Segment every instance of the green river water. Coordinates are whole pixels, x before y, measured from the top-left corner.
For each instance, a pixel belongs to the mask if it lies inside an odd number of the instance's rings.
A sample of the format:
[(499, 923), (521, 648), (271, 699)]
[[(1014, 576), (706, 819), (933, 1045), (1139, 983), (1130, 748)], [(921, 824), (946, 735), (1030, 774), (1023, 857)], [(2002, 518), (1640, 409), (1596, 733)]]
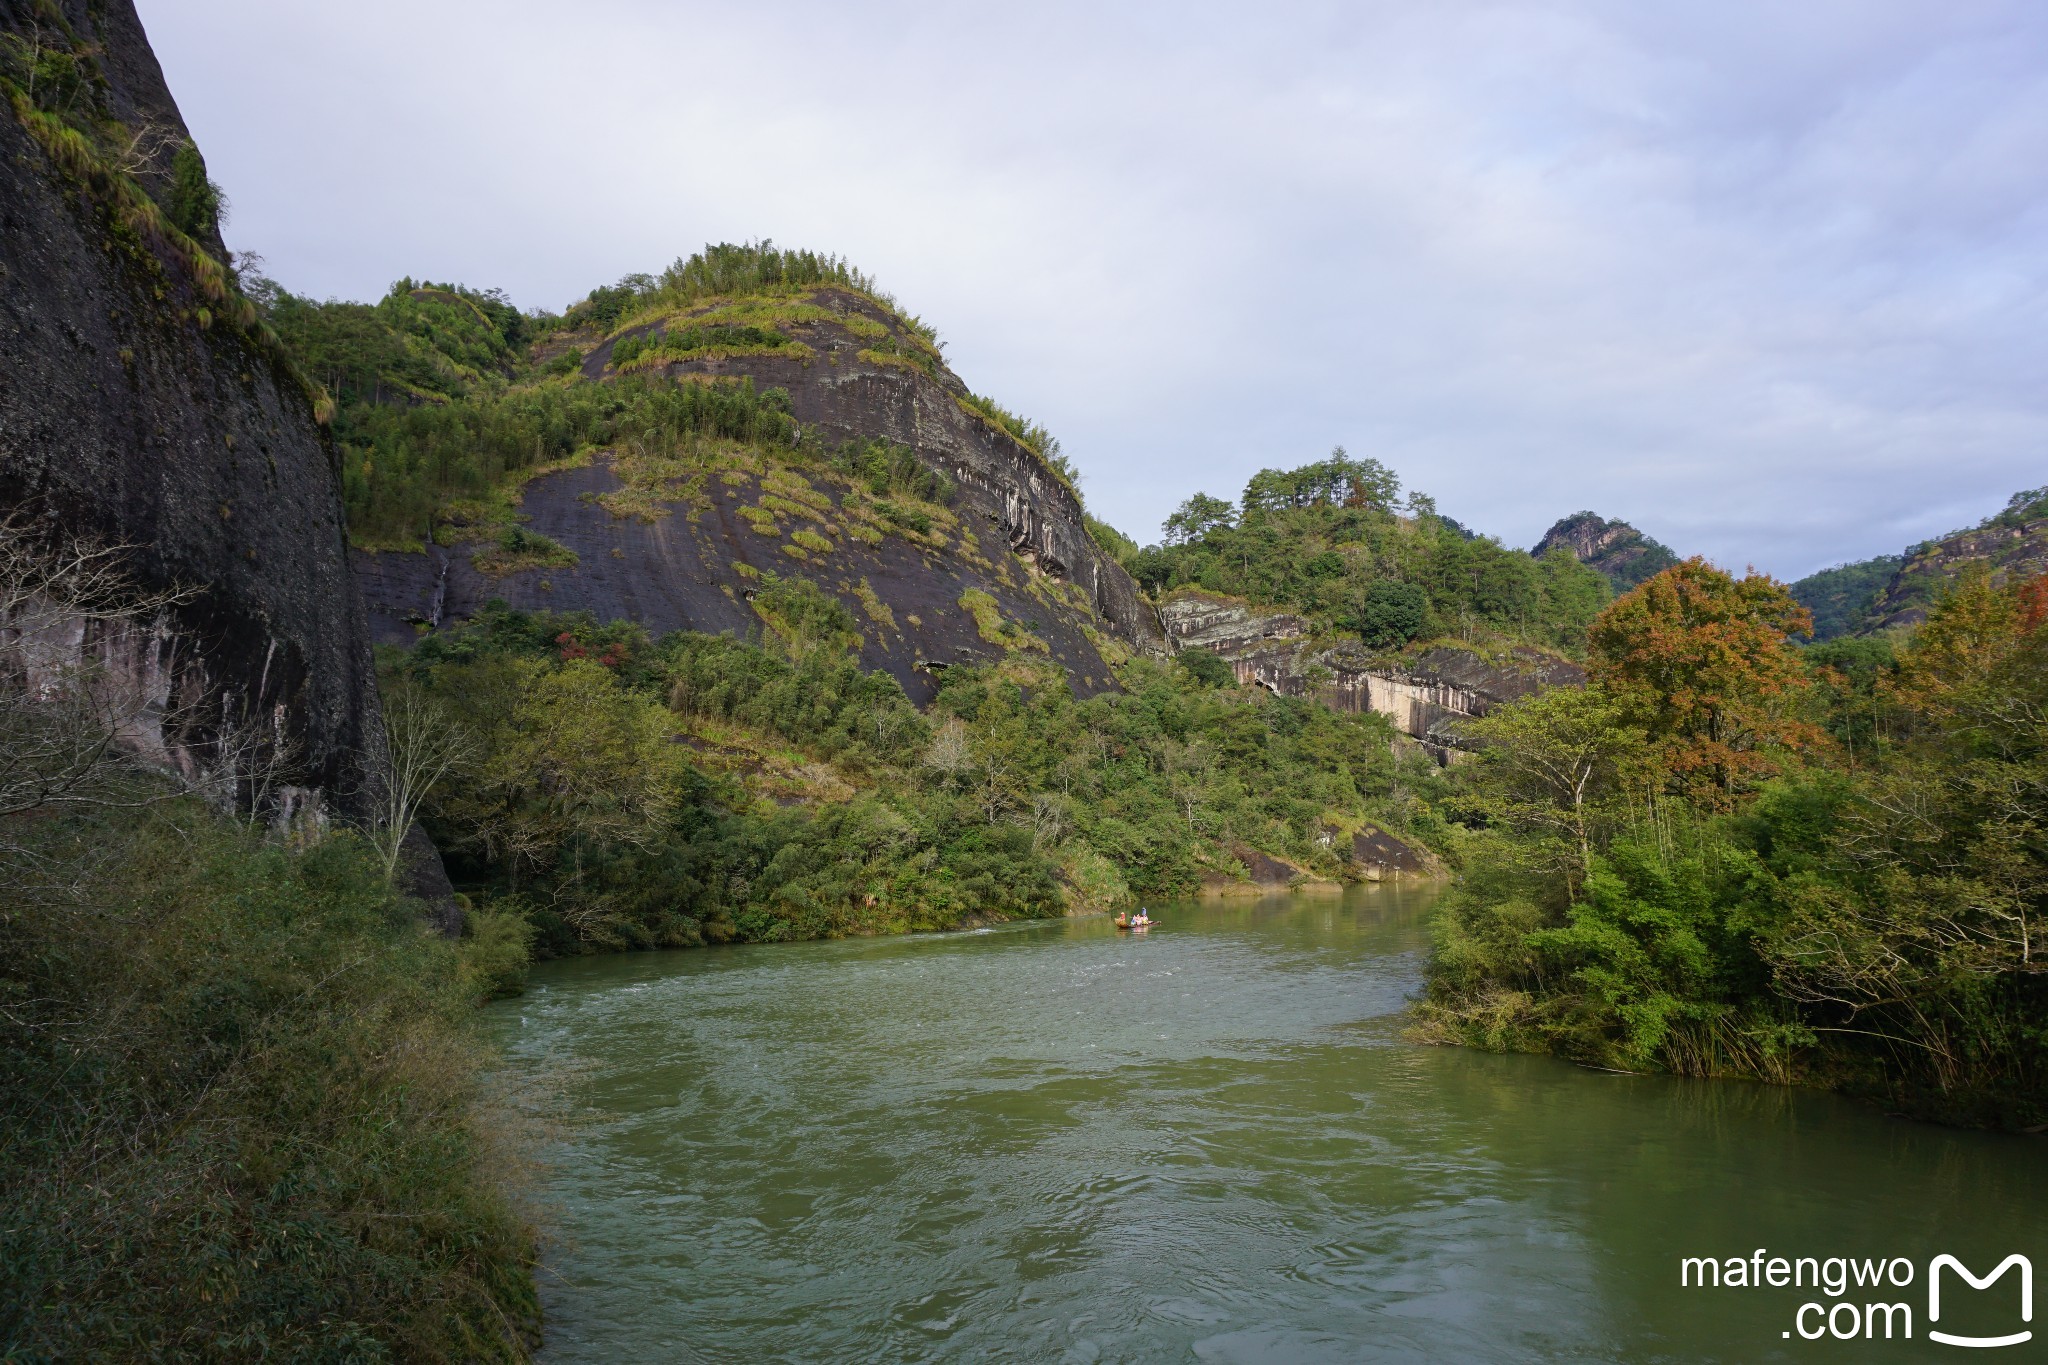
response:
[[(1518, 1361), (2047, 1359), (2048, 1310), (2029, 1344), (1982, 1351), (1935, 1344), (1927, 1330), (2018, 1332), (2017, 1274), (1975, 1293), (1948, 1275), (1942, 1319), (1926, 1321), (1928, 1261), (1946, 1251), (1981, 1276), (2012, 1251), (2048, 1272), (2048, 1141), (1911, 1124), (1827, 1095), (1744, 1084), (1602, 1074), (1549, 1059), (1416, 1046), (1402, 1039), (1404, 1005), (1419, 989), (1430, 887), (1378, 886), (1334, 896), (1164, 907), (1150, 936), (1121, 936), (1102, 918), (1022, 925), (961, 934), (611, 957), (552, 964), (490, 1018), (510, 1071), (548, 1078), (566, 1114), (544, 1165), (546, 1360)], [(1680, 1288), (1681, 1257), (1752, 1255), (1905, 1259), (1906, 1288)], [(1801, 1304), (1905, 1303), (1914, 1338), (1841, 1341), (1793, 1334)]]

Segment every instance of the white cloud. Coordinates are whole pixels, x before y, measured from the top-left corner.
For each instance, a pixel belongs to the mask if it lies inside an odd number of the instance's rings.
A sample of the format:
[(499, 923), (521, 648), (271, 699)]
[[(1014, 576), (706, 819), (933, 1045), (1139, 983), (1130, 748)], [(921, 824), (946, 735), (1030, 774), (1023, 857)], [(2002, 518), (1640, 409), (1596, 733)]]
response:
[(447, 3), (290, 6), (243, 0), (143, 0), (143, 14), (174, 90), (237, 210), (228, 233), (297, 290), (367, 298), (402, 273), (502, 285), (524, 304), (557, 307), (628, 270), (656, 268), (704, 241), (763, 235), (848, 255), (941, 329), (963, 379), (1050, 425), (1083, 466), (1096, 509), (1144, 538), (1195, 487), (1231, 494), (1260, 465), (1314, 459), (1335, 442), (1385, 459), (1459, 518), (1521, 544), (1581, 505), (1628, 518), (1677, 547), (1794, 576), (1830, 560), (1885, 551), (1992, 510), (2012, 488), (2047, 480), (2042, 296), (2048, 253), (2048, 17), (2025, 5), (1982, 4), (1952, 15), (1905, 2), (1675, 7), (1604, 3), (1192, 7)]

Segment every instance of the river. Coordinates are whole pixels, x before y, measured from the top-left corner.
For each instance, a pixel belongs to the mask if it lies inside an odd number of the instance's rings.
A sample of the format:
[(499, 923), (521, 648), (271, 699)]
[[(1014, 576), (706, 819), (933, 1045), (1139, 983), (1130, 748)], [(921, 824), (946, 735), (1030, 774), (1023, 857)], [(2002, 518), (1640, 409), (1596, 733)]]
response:
[[(1940, 1324), (1925, 1322), (1928, 1259), (1951, 1252), (1981, 1275), (2014, 1250), (2048, 1272), (2048, 1142), (1905, 1122), (1839, 1097), (1746, 1084), (1604, 1074), (1550, 1059), (1418, 1046), (1403, 1039), (1403, 1008), (1419, 988), (1431, 887), (1380, 886), (1329, 896), (1164, 907), (1152, 935), (1120, 935), (1102, 918), (1028, 924), (968, 933), (596, 958), (541, 967), (527, 995), (489, 1012), (509, 1072), (553, 1085), (564, 1116), (545, 1154), (542, 1200), (555, 1234), (542, 1271), (550, 1361), (699, 1360), (1357, 1361), (2042, 1359), (2042, 1344), (1974, 1354), (1928, 1343), (1925, 1332), (2014, 1317), (2016, 1275), (1980, 1295), (1953, 1286)], [(1681, 1257), (1747, 1257), (1903, 1258), (1910, 1287), (1846, 1291), (1838, 1302), (1908, 1304), (1915, 1338), (1845, 1342), (1794, 1335), (1839, 1300), (1815, 1288), (1680, 1288)]]

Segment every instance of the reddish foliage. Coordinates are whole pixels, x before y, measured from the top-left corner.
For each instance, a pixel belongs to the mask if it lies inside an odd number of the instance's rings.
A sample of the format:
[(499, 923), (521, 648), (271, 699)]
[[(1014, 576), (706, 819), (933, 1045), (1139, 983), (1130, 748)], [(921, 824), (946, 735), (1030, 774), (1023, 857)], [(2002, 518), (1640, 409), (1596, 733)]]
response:
[(1718, 804), (1733, 790), (1776, 769), (1773, 751), (1820, 743), (1820, 731), (1802, 718), (1812, 683), (1787, 638), (1811, 632), (1811, 616), (1774, 579), (1753, 573), (1740, 580), (1696, 557), (1660, 573), (1614, 603), (1591, 626), (1589, 674), (1623, 702), (1661, 745), (1663, 761), (1679, 785)]
[(2022, 629), (2026, 631), (2038, 630), (2048, 619), (2048, 571), (2020, 585), (2017, 590), (2017, 594)]

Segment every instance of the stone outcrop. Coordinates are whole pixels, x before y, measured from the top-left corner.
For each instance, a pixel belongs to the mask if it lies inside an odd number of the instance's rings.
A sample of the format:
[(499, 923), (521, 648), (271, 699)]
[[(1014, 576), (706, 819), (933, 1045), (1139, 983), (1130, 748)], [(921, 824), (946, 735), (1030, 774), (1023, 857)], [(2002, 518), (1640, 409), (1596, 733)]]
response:
[(1926, 618), (1928, 610), (1971, 565), (1983, 565), (1995, 585), (2048, 572), (2048, 487), (2015, 493), (2005, 509), (1971, 528), (1911, 547), (1901, 554), (1832, 566), (1789, 585), (1793, 596), (1814, 613), (1817, 640), (1916, 626)]
[(1441, 760), (1458, 748), (1457, 722), (1551, 686), (1584, 684), (1584, 670), (1566, 659), (1526, 646), (1487, 652), (1456, 644), (1437, 644), (1412, 653), (1390, 654), (1370, 652), (1355, 640), (1318, 641), (1303, 618), (1197, 590), (1182, 589), (1161, 602), (1160, 614), (1174, 649), (1205, 648), (1229, 661), (1241, 685), (1258, 685), (1280, 695), (1314, 698), (1340, 711), (1386, 714), (1402, 732), (1423, 743)]
[[(797, 421), (821, 431), (828, 440), (885, 439), (911, 448), (926, 463), (945, 472), (960, 489), (959, 507), (986, 523), (1022, 561), (1055, 580), (1073, 582), (1086, 593), (1090, 608), (1115, 635), (1142, 649), (1162, 646), (1159, 624), (1132, 578), (1096, 544), (1085, 526), (1081, 501), (1029, 448), (993, 424), (965, 410), (958, 400), (970, 391), (948, 368), (937, 366), (936, 375), (909, 364), (880, 364), (860, 358), (874, 344), (833, 323), (810, 323), (785, 329), (815, 354), (802, 360), (763, 355), (670, 364), (670, 373), (745, 374), (760, 387), (778, 386), (789, 392)], [(903, 333), (900, 320), (868, 300), (848, 291), (822, 287), (810, 295), (814, 304)], [(596, 378), (620, 337), (594, 349), (585, 361), (585, 376)]]
[[(270, 793), (289, 804), (363, 801), (377, 778), (382, 740), (367, 626), (349, 568), (334, 453), (298, 380), (213, 277), (199, 274), (225, 256), (211, 224), (183, 246), (164, 232), (137, 231), (134, 204), (120, 217), (117, 181), (75, 163), (61, 166), (18, 114), (0, 107), (0, 506), (47, 522), (54, 531), (132, 547), (130, 571), (145, 587), (194, 590), (152, 630), (109, 639), (81, 629), (77, 648), (97, 653), (152, 699), (154, 716), (174, 718), (168, 731), (140, 737), (145, 752), (189, 773), (220, 768), (223, 732), (263, 736), (267, 750), (288, 755), (288, 789)], [(64, 40), (90, 55), (96, 76), (80, 99), (132, 130), (151, 124), (173, 138), (134, 181), (161, 199), (173, 146), (187, 135), (129, 0), (66, 0)], [(48, 43), (59, 28), (44, 10), (0, 2), (0, 30), (19, 36), (33, 23)]]
[(1604, 575), (1618, 591), (1624, 591), (1678, 561), (1672, 551), (1625, 522), (1608, 520), (1590, 512), (1579, 512), (1556, 522), (1530, 553), (1539, 559), (1555, 548), (1564, 548), (1582, 563)]
[[(863, 665), (892, 674), (915, 701), (929, 700), (945, 667), (1003, 657), (1006, 645), (989, 639), (959, 600), (968, 590), (988, 595), (1000, 615), (1044, 646), (1044, 655), (1064, 666), (1081, 696), (1114, 688), (1110, 655), (1123, 650), (1164, 653), (1166, 643), (1156, 613), (1127, 573), (1089, 536), (1078, 497), (1026, 446), (958, 401), (969, 391), (948, 369), (873, 360), (877, 324), (903, 339), (901, 319), (855, 292), (822, 286), (808, 300), (871, 332), (866, 338), (833, 321), (794, 322), (783, 329), (805, 355), (748, 355), (667, 363), (666, 373), (750, 379), (759, 389), (783, 388), (797, 422), (825, 445), (883, 439), (906, 447), (957, 487), (951, 509), (960, 522), (943, 547), (891, 536), (874, 545), (846, 536), (795, 561), (745, 520), (754, 494), (725, 488), (705, 506), (686, 507), (680, 499), (655, 520), (611, 515), (597, 501), (621, 486), (610, 457), (530, 481), (520, 506), (529, 526), (575, 552), (575, 566), (491, 576), (473, 566), (468, 548), (356, 554), (357, 572), (380, 639), (410, 641), (417, 626), (463, 619), (494, 597), (520, 609), (585, 610), (602, 620), (631, 619), (656, 633), (679, 629), (745, 635), (762, 627), (748, 603), (765, 573), (807, 578), (846, 603), (861, 624)], [(661, 330), (654, 324), (610, 338), (564, 335), (553, 349), (588, 346), (582, 374), (589, 383), (610, 382), (609, 360), (619, 343)], [(821, 478), (818, 487), (838, 506), (845, 493)]]
[(1240, 844), (1231, 846), (1230, 854), (1243, 869), (1242, 875), (1220, 868), (1211, 868), (1203, 874), (1200, 894), (1211, 897), (1239, 897), (1262, 896), (1312, 885), (1335, 885), (1290, 862)]
[(1378, 881), (1405, 876), (1428, 876), (1440, 874), (1443, 866), (1434, 854), (1368, 821), (1348, 833), (1341, 828), (1325, 827), (1318, 836), (1324, 847), (1332, 849), (1346, 866), (1346, 876), (1359, 880)]
[(2021, 519), (2001, 520), (1930, 543), (1908, 556), (1873, 604), (1864, 630), (1878, 630), (1917, 624), (1926, 618), (1927, 609), (1970, 563), (1983, 563), (1998, 583), (2013, 577), (2025, 578), (2048, 572), (2048, 514)]
[(959, 599), (968, 589), (987, 593), (1001, 616), (1044, 645), (1044, 656), (1065, 667), (1078, 694), (1091, 695), (1115, 686), (1102, 649), (1115, 647), (1106, 624), (1092, 613), (1082, 592), (1020, 564), (986, 533), (980, 550), (962, 541), (945, 549), (930, 549), (893, 536), (873, 546), (843, 537), (833, 550), (800, 563), (779, 552), (780, 535), (763, 537), (742, 516), (746, 496), (716, 499), (707, 511), (679, 507), (657, 520), (610, 516), (594, 499), (620, 487), (612, 465), (602, 457), (587, 467), (541, 476), (527, 485), (522, 505), (528, 526), (573, 551), (579, 562), (569, 567), (490, 575), (474, 566), (470, 546), (432, 547), (424, 553), (355, 552), (358, 579), (381, 637), (408, 643), (420, 628), (468, 618), (494, 597), (520, 610), (585, 610), (601, 621), (631, 619), (656, 635), (681, 629), (746, 637), (764, 629), (750, 602), (767, 573), (808, 578), (846, 603), (859, 625), (863, 666), (892, 674), (914, 701), (928, 701), (944, 668), (1003, 658), (1006, 646), (986, 639)]

